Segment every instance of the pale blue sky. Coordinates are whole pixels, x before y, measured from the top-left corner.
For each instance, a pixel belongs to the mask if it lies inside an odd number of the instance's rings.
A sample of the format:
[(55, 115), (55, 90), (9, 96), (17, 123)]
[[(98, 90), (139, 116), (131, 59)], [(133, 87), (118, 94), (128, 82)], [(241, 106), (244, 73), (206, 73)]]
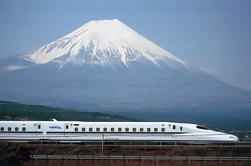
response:
[(141, 34), (154, 42), (174, 55), (184, 60), (188, 63), (200, 68), (223, 80), (243, 89), (251, 90), (251, 5), (251, 0), (156, 0), (53, 0), (0, 0), (0, 56), (6, 56), (15, 53), (25, 53), (57, 39), (74, 30), (90, 20), (110, 19), (117, 18)]

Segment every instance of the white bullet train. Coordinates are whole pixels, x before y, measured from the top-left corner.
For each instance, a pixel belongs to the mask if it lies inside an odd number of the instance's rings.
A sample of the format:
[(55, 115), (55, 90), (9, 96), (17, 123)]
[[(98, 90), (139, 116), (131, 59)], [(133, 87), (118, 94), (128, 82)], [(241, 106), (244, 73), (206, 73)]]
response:
[(23, 141), (36, 141), (40, 140), (61, 141), (86, 141), (107, 140), (114, 141), (116, 140), (127, 141), (189, 141), (222, 142), (235, 142), (239, 141), (238, 137), (228, 134), (211, 130), (199, 125), (193, 124), (184, 123), (162, 122), (91, 122), (69, 121), (58, 121), (54, 119), (51, 121), (0, 121), (0, 140)]

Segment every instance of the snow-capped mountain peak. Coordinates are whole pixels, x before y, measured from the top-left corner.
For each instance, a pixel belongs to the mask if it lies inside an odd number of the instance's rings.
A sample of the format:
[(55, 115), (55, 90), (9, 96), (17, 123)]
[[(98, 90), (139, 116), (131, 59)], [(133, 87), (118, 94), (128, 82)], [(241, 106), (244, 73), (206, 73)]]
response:
[(178, 65), (187, 66), (185, 62), (178, 58), (172, 55), (149, 40), (145, 38), (129, 27), (117, 19), (112, 20), (90, 21), (71, 33), (34, 51), (25, 57), (29, 59), (33, 62), (37, 64), (43, 64), (48, 63), (53, 61), (58, 63), (62, 66), (67, 63), (71, 63), (80, 65), (87, 64), (93, 64), (104, 65), (118, 63), (120, 62), (125, 65), (128, 66), (129, 63), (135, 61), (139, 61), (143, 62), (147, 60), (157, 65), (161, 62), (163, 62), (172, 66)]

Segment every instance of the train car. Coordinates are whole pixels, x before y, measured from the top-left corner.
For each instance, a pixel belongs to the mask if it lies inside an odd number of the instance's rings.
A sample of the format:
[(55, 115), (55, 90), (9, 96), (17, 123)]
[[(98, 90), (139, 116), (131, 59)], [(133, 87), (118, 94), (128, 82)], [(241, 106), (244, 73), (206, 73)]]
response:
[(142, 141), (195, 141), (218, 142), (235, 142), (239, 141), (238, 137), (233, 135), (211, 130), (199, 125), (186, 123), (160, 122), (92, 122), (70, 121), (57, 121), (55, 118), (51, 121), (0, 121), (0, 140), (25, 141), (36, 141), (40, 140), (61, 141), (98, 141), (103, 140)]

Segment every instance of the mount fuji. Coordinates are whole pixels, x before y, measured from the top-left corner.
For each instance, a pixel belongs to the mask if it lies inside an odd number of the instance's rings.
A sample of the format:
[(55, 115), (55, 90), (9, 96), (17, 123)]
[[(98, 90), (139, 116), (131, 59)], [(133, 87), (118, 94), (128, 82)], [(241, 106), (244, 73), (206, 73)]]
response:
[(243, 101), (251, 97), (250, 93), (238, 89), (203, 72), (171, 54), (139, 34), (119, 20), (116, 19), (112, 20), (90, 21), (71, 33), (55, 41), (43, 46), (26, 55), (10, 56), (0, 61), (0, 96), (1, 100), (9, 100), (27, 103), (40, 104), (72, 108), (94, 110), (163, 110), (186, 109), (196, 106), (217, 105), (221, 108), (229, 103)]
[[(116, 64), (121, 64), (127, 67), (131, 62), (150, 62), (158, 66), (162, 63), (168, 64), (170, 66), (188, 66), (181, 59), (177, 58), (147, 39), (140, 35), (132, 29), (115, 18), (114, 20), (92, 21), (85, 24), (78, 29), (71, 33), (34, 51), (31, 53), (22, 57), (23, 59), (31, 62), (34, 64), (47, 64), (53, 62), (57, 63), (61, 69), (65, 64), (72, 64), (81, 66), (84, 65), (89, 65), (110, 66)], [(14, 66), (10, 65), (5, 68), (7, 70), (13, 70), (22, 69), (28, 66)]]

